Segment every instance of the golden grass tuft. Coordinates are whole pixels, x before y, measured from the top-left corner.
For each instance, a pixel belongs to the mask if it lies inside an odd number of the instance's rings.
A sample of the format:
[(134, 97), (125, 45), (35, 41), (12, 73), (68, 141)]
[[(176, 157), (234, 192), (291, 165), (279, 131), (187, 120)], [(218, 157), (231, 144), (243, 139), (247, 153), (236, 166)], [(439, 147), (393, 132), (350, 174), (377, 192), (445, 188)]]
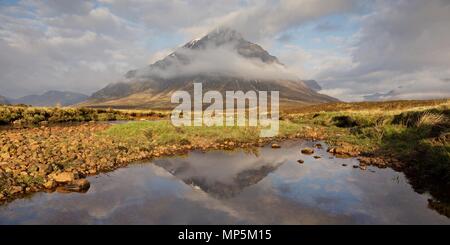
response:
[(426, 126), (440, 125), (445, 124), (447, 119), (446, 118), (443, 114), (429, 112), (425, 112), (418, 120), (416, 124), (417, 127)]

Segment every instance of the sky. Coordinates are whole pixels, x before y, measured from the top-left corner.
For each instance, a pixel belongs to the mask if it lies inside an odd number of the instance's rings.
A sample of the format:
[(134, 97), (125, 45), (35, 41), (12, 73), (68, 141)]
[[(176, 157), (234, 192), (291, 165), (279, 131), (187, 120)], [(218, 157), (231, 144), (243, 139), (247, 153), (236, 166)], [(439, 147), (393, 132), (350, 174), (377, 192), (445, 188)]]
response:
[(189, 0), (0, 0), (0, 95), (13, 98), (49, 90), (65, 90), (90, 94), (112, 82), (119, 81), (128, 70), (144, 67), (173, 52), (176, 48), (193, 39), (201, 37), (218, 26), (228, 26), (238, 31), (248, 40), (259, 44), (282, 62), (301, 79), (315, 79), (324, 88), (321, 92), (346, 101), (359, 101), (369, 99), (422, 99), (450, 97), (450, 0), (362, 0), (229, 0), (225, 1)]

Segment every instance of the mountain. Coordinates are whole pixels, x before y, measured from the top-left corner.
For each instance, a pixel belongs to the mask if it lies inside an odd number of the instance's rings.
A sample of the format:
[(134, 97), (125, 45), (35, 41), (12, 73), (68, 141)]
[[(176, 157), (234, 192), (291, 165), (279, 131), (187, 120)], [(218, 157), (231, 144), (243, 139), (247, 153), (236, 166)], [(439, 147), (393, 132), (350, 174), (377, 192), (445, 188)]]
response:
[(9, 102), (7, 98), (3, 96), (0, 95), (0, 104), (9, 104)]
[(89, 97), (88, 96), (80, 93), (71, 92), (63, 91), (57, 91), (51, 90), (53, 91), (48, 91), (40, 95), (30, 95), (26, 96), (16, 99), (12, 99), (10, 103), (19, 104), (24, 104), (36, 106), (54, 106), (58, 104), (65, 106), (76, 104), (85, 100)]
[(386, 93), (382, 93), (378, 92), (376, 93), (363, 96), (364, 100), (367, 101), (380, 101), (392, 99), (392, 96), (396, 95), (394, 90), (392, 90)]
[(306, 82), (299, 79), (274, 56), (270, 54), (259, 45), (246, 40), (237, 32), (228, 28), (218, 28), (201, 38), (193, 40), (178, 48), (163, 59), (141, 69), (133, 70), (126, 73), (124, 78), (121, 82), (110, 84), (93, 94), (86, 102), (79, 104), (81, 106), (125, 108), (131, 107), (138, 108), (170, 108), (176, 105), (170, 103), (171, 94), (178, 90), (193, 91), (193, 83), (202, 83), (204, 92), (211, 90), (219, 91), (223, 94), (228, 90), (241, 90), (245, 92), (249, 90), (262, 91), (278, 90), (280, 94), (280, 103), (311, 104), (338, 101), (331, 97), (317, 93), (317, 83), (307, 82), (314, 85), (311, 89)]
[(312, 80), (304, 80), (303, 82), (311, 89), (315, 91), (319, 91), (323, 89), (322, 88), (317, 82), (318, 81)]

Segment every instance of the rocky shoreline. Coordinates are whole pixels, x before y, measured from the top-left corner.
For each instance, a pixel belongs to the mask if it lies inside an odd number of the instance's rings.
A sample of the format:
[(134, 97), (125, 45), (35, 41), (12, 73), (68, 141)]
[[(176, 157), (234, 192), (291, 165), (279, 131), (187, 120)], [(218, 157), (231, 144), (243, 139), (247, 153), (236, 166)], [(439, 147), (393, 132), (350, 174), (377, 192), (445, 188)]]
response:
[[(13, 129), (0, 130), (0, 203), (5, 203), (32, 193), (40, 191), (83, 192), (89, 190), (89, 182), (84, 178), (103, 172), (107, 172), (127, 165), (131, 163), (166, 156), (184, 154), (191, 150), (231, 150), (239, 148), (248, 148), (259, 147), (269, 143), (289, 139), (301, 139), (324, 140), (326, 136), (314, 130), (309, 134), (297, 134), (279, 138), (265, 139), (260, 139), (256, 142), (244, 143), (236, 142), (231, 140), (218, 143), (210, 143), (198, 142), (182, 144), (143, 146), (136, 144), (123, 142), (100, 134), (111, 125), (104, 123), (84, 123), (79, 125), (63, 126), (42, 126), (33, 128)], [(379, 167), (393, 167), (400, 169), (402, 165), (396, 160), (373, 156), (365, 156), (354, 147), (347, 144), (339, 144), (328, 149), (329, 152), (339, 157), (359, 157), (360, 166), (373, 165)], [(272, 148), (281, 147), (277, 144), (273, 143)]]

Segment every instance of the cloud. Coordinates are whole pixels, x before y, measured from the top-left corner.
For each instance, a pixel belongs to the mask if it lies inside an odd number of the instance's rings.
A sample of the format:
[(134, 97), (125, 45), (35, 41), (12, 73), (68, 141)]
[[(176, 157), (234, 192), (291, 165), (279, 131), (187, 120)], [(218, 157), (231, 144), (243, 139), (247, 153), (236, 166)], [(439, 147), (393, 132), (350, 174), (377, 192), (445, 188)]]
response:
[[(448, 81), (450, 77), (450, 33), (447, 29), (450, 22), (450, 3), (445, 0), (395, 0), (360, 1), (348, 0), (320, 1), (312, 0), (239, 0), (219, 1), (199, 0), (195, 1), (181, 0), (61, 0), (20, 0), (16, 4), (0, 5), (0, 95), (15, 97), (52, 89), (69, 90), (90, 93), (120, 79), (129, 70), (145, 66), (169, 54), (178, 44), (203, 35), (218, 26), (227, 26), (237, 29), (246, 38), (263, 46), (272, 53), (276, 54), (287, 68), (268, 68), (256, 61), (246, 62), (234, 53), (226, 54), (226, 49), (219, 50), (220, 55), (234, 61), (229, 64), (212, 53), (194, 54), (199, 60), (207, 58), (217, 63), (195, 62), (186, 67), (188, 72), (209, 69), (219, 72), (236, 72), (240, 74), (262, 74), (270, 76), (282, 70), (280, 74), (294, 74), (304, 79), (316, 79), (324, 87), (323, 91), (344, 100), (363, 100), (365, 95), (384, 94), (383, 99), (450, 97)], [(341, 22), (344, 15), (350, 22)]]
[(56, 5), (50, 5), (40, 1), (22, 1), (17, 5), (2, 7), (0, 11), (0, 50), (0, 94), (10, 97), (16, 97), (34, 93), (41, 93), (50, 89), (67, 90), (90, 93), (121, 77), (127, 71), (137, 66), (145, 64), (151, 52), (141, 45), (135, 45), (139, 39), (144, 38), (148, 32), (138, 30), (126, 20), (114, 15), (106, 8), (94, 8), (91, 1), (55, 1)]
[(333, 31), (339, 29), (340, 27), (334, 23), (332, 23), (329, 21), (324, 21), (319, 23), (315, 26), (315, 28), (316, 30), (322, 32)]
[[(183, 28), (193, 27), (205, 22), (209, 22), (215, 18), (236, 10), (242, 7), (239, 0), (219, 1), (199, 0), (195, 1), (173, 0), (155, 0), (151, 1), (141, 0), (100, 0), (107, 7), (116, 15), (144, 25), (148, 28), (156, 29), (160, 32), (176, 32)], [(212, 29), (215, 25), (211, 25), (208, 29)]]
[[(361, 28), (359, 32), (354, 35), (356, 42), (348, 44), (350, 52), (347, 59), (351, 58), (351, 63), (346, 65), (351, 69), (339, 68), (325, 68), (316, 74), (317, 78), (323, 81), (326, 88), (331, 91), (333, 90), (351, 88), (338, 97), (347, 100), (361, 100), (367, 94), (386, 93), (384, 99), (421, 99), (450, 97), (450, 86), (446, 85), (442, 79), (447, 78), (450, 72), (450, 34), (445, 23), (450, 23), (450, 2), (443, 0), (421, 1), (413, 0), (411, 1), (377, 1), (374, 6), (374, 11), (360, 18)], [(325, 58), (324, 62), (330, 59)]]
[(311, 0), (293, 0), (267, 1), (252, 1), (244, 7), (239, 8), (224, 15), (213, 17), (205, 24), (198, 26), (184, 28), (189, 32), (197, 34), (203, 34), (215, 26), (226, 26), (235, 29), (244, 34), (245, 37), (254, 40), (266, 39), (266, 38), (314, 20), (324, 16), (351, 11), (358, 3), (352, 0), (339, 0), (329, 1), (325, 4), (319, 1)]
[(157, 67), (146, 68), (138, 70), (137, 76), (140, 77), (156, 76), (168, 79), (177, 77), (181, 77), (202, 74), (224, 76), (232, 76), (248, 79), (278, 79), (297, 80), (298, 78), (296, 74), (292, 72), (282, 65), (274, 63), (270, 64), (265, 63), (258, 58), (249, 59), (244, 57), (238, 53), (235, 44), (231, 43), (230, 44), (218, 46), (209, 46), (204, 49), (196, 49), (182, 48), (178, 49), (167, 58), (168, 65), (161, 68)]

